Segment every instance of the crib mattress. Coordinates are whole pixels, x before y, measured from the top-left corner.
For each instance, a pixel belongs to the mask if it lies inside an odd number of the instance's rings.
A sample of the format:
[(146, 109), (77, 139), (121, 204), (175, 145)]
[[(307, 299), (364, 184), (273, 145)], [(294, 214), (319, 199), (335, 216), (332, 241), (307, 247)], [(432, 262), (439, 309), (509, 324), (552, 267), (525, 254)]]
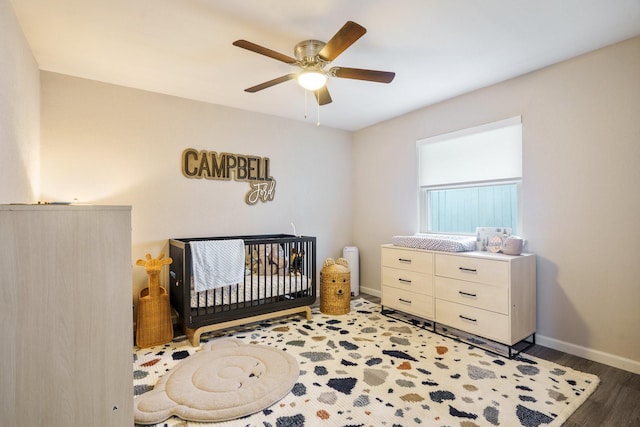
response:
[(476, 237), (448, 235), (430, 234), (416, 234), (408, 236), (393, 236), (391, 241), (393, 245), (411, 248), (441, 251), (448, 252), (459, 252), (472, 251), (476, 250)]
[(266, 276), (253, 274), (255, 275), (245, 276), (245, 283), (236, 284), (219, 287), (208, 291), (195, 292), (192, 282), (191, 303), (191, 308), (201, 308), (240, 303), (246, 302), (279, 296), (285, 296), (297, 292), (304, 291), (310, 289), (311, 281), (307, 276), (291, 274)]

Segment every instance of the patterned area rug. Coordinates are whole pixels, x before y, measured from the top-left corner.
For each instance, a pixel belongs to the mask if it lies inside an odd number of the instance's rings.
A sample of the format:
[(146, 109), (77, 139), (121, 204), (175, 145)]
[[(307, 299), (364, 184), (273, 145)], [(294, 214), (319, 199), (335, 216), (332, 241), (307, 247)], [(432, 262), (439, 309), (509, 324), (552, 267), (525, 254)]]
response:
[[(301, 373), (291, 392), (271, 407), (244, 418), (213, 424), (187, 422), (174, 417), (157, 426), (254, 426), (269, 427), (320, 426), (458, 426), (463, 427), (486, 426), (559, 426), (592, 394), (599, 382), (598, 377), (525, 355), (511, 360), (380, 314), (380, 306), (362, 299), (352, 300), (350, 313), (338, 316), (324, 315), (315, 308), (312, 321), (296, 317), (264, 322), (251, 327), (203, 337), (203, 341), (213, 341), (223, 336), (282, 349), (297, 358)], [(166, 345), (134, 351), (134, 392), (136, 396), (149, 391), (160, 378), (181, 360), (198, 350), (190, 346), (187, 340), (179, 340)]]

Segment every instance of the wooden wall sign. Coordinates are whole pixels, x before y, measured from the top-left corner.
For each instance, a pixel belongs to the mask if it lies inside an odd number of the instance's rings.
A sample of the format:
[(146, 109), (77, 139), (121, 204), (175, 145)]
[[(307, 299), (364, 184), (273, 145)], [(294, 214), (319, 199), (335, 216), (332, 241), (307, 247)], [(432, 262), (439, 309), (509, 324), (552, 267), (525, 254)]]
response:
[(270, 174), (270, 159), (266, 157), (253, 156), (229, 153), (218, 153), (211, 151), (188, 148), (182, 152), (182, 172), (185, 177), (192, 179), (201, 179), (247, 181), (251, 187), (245, 198), (245, 202), (250, 205), (255, 205), (258, 201), (265, 202), (272, 201), (275, 195), (276, 180)]

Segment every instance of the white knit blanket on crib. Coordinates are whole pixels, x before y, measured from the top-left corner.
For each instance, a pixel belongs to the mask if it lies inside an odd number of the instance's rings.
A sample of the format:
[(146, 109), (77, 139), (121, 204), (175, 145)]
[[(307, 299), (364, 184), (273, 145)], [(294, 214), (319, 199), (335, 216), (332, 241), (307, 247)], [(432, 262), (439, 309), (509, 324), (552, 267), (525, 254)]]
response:
[(244, 241), (240, 239), (225, 240), (194, 241), (190, 242), (192, 258), (192, 271), (195, 290), (199, 292), (237, 283), (242, 283), (244, 278), (245, 268), (245, 250)]

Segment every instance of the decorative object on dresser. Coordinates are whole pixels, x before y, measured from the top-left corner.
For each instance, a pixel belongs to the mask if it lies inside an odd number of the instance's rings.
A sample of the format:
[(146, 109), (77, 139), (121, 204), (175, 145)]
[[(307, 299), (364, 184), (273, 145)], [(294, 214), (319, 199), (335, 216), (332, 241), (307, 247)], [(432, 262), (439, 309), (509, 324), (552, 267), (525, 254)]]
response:
[(324, 261), (322, 269), (320, 273), (320, 309), (322, 313), (327, 314), (339, 315), (348, 313), (350, 311), (351, 289), (350, 279), (351, 273), (348, 265), (348, 261), (344, 258), (338, 258), (336, 262), (331, 257)]
[(501, 248), (501, 252), (508, 255), (519, 255), (523, 252), (524, 246), (524, 239), (517, 236), (508, 236), (503, 239)]
[(131, 359), (133, 332), (131, 285), (132, 279), (131, 252), (131, 206), (116, 206), (43, 204), (39, 205), (0, 205), (0, 236), (3, 246), (0, 262), (2, 295), (0, 302), (2, 341), (0, 348), (0, 415), (3, 426), (79, 426), (108, 427), (133, 425), (133, 401)]
[(481, 251), (489, 251), (491, 246), (490, 244), (492, 239), (497, 237), (494, 246), (497, 245), (496, 253), (499, 249), (503, 238), (512, 235), (512, 229), (508, 227), (476, 227), (476, 241), (477, 243), (476, 250)]
[[(286, 316), (300, 313), (308, 319), (312, 316), (310, 307), (316, 300), (316, 238), (307, 236), (297, 236), (281, 234), (259, 235), (174, 239), (169, 240), (170, 254), (173, 261), (170, 267), (170, 299), (187, 336), (194, 346), (198, 346), (201, 334), (242, 324), (263, 320), (273, 317)], [(223, 285), (205, 277), (205, 290), (195, 291), (193, 280), (193, 266), (195, 261), (192, 252), (192, 243), (197, 245), (202, 242), (218, 242), (230, 240), (241, 240), (245, 247), (245, 259), (240, 267), (245, 273), (238, 283)], [(292, 272), (286, 260), (286, 254), (290, 254), (293, 247), (305, 252), (300, 270)]]
[(382, 269), (382, 306), (433, 321), (436, 332), (451, 334), (458, 330), (494, 341), (504, 347), (506, 355), (512, 358), (514, 349), (521, 350), (535, 342), (536, 320), (536, 255), (526, 254), (515, 256), (483, 251), (473, 251), (452, 253), (408, 248), (391, 245), (382, 245), (381, 251)]
[(141, 348), (153, 346), (166, 343), (173, 339), (173, 326), (169, 296), (165, 288), (161, 287), (159, 283), (159, 275), (164, 265), (168, 265), (172, 263), (172, 258), (164, 258), (164, 253), (161, 253), (158, 258), (152, 258), (150, 254), (146, 254), (146, 260), (140, 259), (136, 261), (136, 265), (145, 267), (148, 277), (148, 286), (140, 291), (137, 308), (136, 321), (136, 345)]

